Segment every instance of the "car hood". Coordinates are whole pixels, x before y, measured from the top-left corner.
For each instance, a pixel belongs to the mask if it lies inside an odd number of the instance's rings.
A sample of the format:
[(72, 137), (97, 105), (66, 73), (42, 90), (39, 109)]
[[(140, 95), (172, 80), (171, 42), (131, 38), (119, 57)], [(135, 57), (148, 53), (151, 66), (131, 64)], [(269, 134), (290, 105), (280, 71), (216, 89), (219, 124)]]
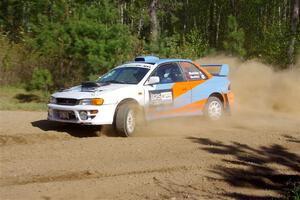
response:
[(123, 89), (136, 86), (137, 85), (127, 84), (107, 84), (109, 85), (100, 86), (92, 88), (83, 88), (81, 85), (77, 86), (64, 90), (63, 91), (54, 93), (52, 96), (56, 98), (71, 98), (76, 99), (93, 98), (101, 96), (104, 94), (116, 91), (117, 90)]

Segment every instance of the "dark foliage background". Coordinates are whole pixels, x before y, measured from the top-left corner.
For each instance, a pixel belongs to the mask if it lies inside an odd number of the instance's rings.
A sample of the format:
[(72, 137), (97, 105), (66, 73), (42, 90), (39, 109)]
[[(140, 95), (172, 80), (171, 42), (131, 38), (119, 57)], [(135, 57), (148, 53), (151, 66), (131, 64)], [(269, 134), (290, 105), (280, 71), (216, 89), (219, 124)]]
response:
[(40, 89), (34, 83), (46, 82), (42, 88), (54, 89), (71, 85), (89, 79), (93, 79), (116, 65), (128, 60), (132, 60), (134, 56), (144, 54), (153, 54), (163, 57), (178, 57), (195, 59), (206, 55), (220, 52), (246, 59), (258, 58), (281, 69), (293, 66), (299, 53), (300, 45), (299, 12), (299, 0), (174, 0), (51, 0), (1, 0), (0, 5), (0, 59), (1, 85), (8, 85), (25, 84), (30, 89)]

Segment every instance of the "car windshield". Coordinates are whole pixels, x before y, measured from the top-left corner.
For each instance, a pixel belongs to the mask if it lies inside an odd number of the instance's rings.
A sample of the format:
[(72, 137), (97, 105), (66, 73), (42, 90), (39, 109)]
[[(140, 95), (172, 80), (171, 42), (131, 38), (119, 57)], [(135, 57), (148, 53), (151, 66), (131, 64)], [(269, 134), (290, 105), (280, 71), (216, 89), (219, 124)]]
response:
[(137, 84), (142, 80), (149, 70), (148, 68), (138, 67), (119, 67), (121, 68), (116, 68), (110, 71), (101, 77), (97, 82), (100, 83), (109, 83), (128, 84)]

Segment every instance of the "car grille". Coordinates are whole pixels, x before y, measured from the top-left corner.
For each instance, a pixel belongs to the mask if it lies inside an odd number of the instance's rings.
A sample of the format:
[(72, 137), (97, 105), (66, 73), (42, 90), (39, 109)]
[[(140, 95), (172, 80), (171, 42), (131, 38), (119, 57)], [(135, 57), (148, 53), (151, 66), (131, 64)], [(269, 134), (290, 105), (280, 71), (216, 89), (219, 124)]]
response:
[(77, 99), (65, 98), (57, 98), (56, 101), (58, 105), (69, 105), (71, 106), (76, 105), (78, 104), (78, 100)]
[(72, 111), (58, 110), (54, 110), (54, 114), (56, 117), (56, 118), (64, 120), (76, 120), (76, 117), (74, 112)]

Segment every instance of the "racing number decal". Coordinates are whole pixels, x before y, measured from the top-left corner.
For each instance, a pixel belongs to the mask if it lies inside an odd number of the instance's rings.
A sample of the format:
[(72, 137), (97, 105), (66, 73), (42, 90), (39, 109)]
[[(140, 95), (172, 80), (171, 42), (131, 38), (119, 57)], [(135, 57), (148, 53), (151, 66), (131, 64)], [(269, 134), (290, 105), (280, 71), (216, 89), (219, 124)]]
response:
[(173, 104), (173, 93), (171, 89), (165, 89), (167, 90), (150, 91), (149, 90), (150, 102), (150, 106), (154, 106), (167, 105)]

